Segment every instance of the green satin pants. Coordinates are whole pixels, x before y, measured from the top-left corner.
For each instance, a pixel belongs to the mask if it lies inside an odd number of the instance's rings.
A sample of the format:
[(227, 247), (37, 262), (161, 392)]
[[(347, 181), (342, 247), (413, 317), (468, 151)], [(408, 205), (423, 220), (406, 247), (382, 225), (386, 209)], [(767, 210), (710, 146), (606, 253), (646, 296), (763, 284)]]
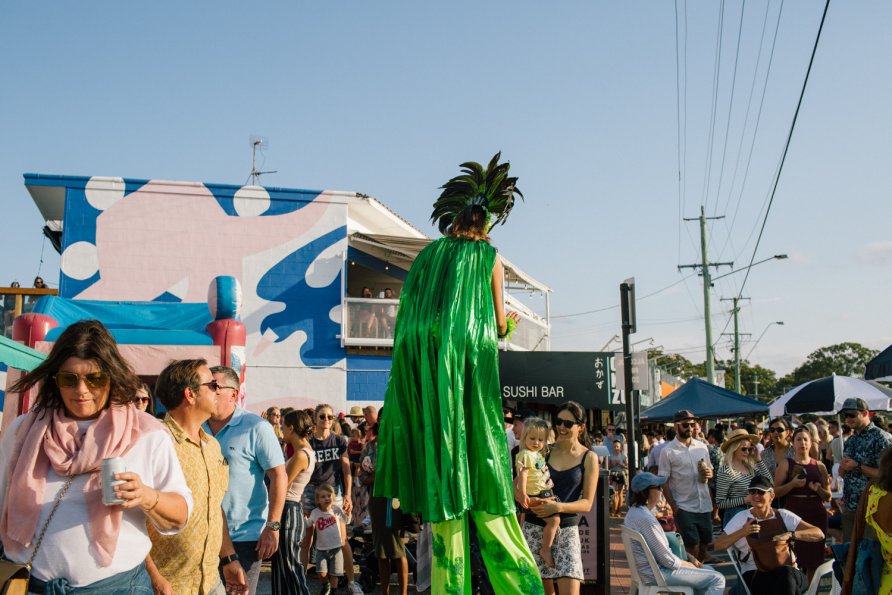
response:
[(471, 595), (471, 582), (468, 519), (469, 514), (474, 521), (482, 555), (494, 592), (500, 595), (544, 595), (544, 589), (538, 569), (523, 536), (515, 515), (494, 515), (483, 512), (471, 511), (463, 514), (460, 518), (431, 524), (433, 541), (432, 592), (448, 595)]

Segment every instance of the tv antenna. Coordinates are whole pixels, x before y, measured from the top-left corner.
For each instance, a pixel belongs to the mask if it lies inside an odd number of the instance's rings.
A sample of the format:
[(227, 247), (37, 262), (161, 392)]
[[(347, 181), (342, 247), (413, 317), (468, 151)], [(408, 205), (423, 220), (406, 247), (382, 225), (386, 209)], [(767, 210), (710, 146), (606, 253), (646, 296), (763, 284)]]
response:
[(267, 137), (256, 135), (251, 135), (249, 138), (249, 143), (252, 148), (252, 166), (250, 175), (251, 185), (260, 186), (260, 176), (265, 174), (278, 173), (277, 170), (263, 171), (259, 171), (257, 167), (257, 153), (267, 148), (269, 144), (269, 141)]

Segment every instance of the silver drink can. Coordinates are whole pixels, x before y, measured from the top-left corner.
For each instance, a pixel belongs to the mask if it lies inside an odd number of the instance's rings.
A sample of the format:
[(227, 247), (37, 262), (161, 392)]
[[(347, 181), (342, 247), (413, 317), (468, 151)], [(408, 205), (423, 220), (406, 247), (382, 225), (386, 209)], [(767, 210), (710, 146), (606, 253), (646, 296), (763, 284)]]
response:
[(125, 461), (119, 457), (113, 458), (108, 458), (103, 460), (101, 468), (101, 482), (103, 503), (108, 506), (123, 504), (125, 500), (116, 498), (114, 486), (125, 482), (114, 479), (115, 474), (126, 472), (126, 468)]

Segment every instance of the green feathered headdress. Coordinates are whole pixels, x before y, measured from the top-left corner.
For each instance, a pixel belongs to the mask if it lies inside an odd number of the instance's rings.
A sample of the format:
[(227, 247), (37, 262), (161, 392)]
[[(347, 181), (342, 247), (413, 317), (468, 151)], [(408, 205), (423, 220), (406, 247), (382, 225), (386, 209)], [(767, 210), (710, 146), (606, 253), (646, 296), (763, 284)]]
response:
[(523, 198), (521, 191), (516, 188), (517, 177), (508, 177), (510, 166), (509, 162), (499, 163), (501, 151), (491, 159), (486, 169), (477, 162), (466, 162), (461, 164), (462, 174), (451, 179), (441, 187), (442, 193), (434, 204), (431, 221), (437, 223), (441, 233), (445, 234), (455, 218), (464, 211), (480, 206), (487, 214), (487, 232), (498, 223), (504, 224), (514, 205), (515, 194)]

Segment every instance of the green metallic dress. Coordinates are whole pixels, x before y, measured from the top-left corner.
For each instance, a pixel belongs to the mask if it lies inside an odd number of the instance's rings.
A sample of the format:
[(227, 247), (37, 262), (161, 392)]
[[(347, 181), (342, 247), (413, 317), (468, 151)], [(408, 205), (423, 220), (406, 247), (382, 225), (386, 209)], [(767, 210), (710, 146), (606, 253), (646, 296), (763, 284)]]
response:
[(498, 515), (513, 514), (512, 477), (501, 405), (498, 365), (498, 338), (491, 286), (492, 271), (497, 257), (495, 248), (487, 242), (444, 237), (428, 245), (416, 258), (402, 289), (395, 331), (393, 361), (379, 434), (379, 453), (374, 495), (399, 498), (403, 510), (421, 514), (425, 521), (437, 522), (461, 518), (467, 510)]

